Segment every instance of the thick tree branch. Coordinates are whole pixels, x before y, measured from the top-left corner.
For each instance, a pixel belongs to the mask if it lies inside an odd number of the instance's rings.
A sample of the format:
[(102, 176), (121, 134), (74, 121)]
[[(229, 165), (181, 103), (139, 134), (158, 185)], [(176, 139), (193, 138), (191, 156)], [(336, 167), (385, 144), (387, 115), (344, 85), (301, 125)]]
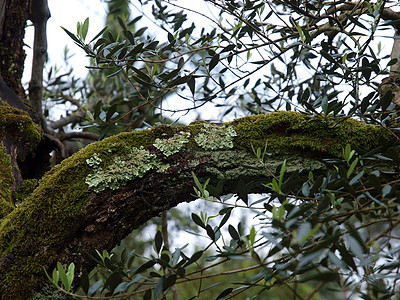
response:
[[(267, 115), (243, 118), (227, 124), (215, 125), (199, 122), (186, 127), (159, 126), (153, 129), (121, 134), (90, 145), (64, 161), (44, 176), (38, 188), (20, 205), (2, 219), (0, 237), (0, 293), (4, 299), (13, 298), (24, 299), (46, 281), (42, 267), (50, 269), (57, 260), (66, 263), (75, 262), (78, 272), (85, 265), (85, 253), (94, 253), (96, 249), (110, 250), (135, 228), (181, 202), (194, 200), (192, 171), (203, 182), (209, 178), (211, 185), (216, 186), (222, 179), (224, 183), (221, 194), (234, 193), (241, 195), (251, 192), (265, 192), (265, 183), (271, 180), (270, 174), (283, 159), (287, 159), (286, 175), (294, 174), (301, 169), (318, 171), (325, 168), (319, 160), (327, 154), (340, 156), (347, 142), (368, 149), (378, 146), (380, 140), (390, 139), (390, 135), (382, 128), (350, 120), (338, 123), (334, 128), (325, 119), (309, 118), (299, 113), (281, 112)], [(272, 155), (262, 164), (252, 152), (252, 148), (264, 148), (266, 142)]]

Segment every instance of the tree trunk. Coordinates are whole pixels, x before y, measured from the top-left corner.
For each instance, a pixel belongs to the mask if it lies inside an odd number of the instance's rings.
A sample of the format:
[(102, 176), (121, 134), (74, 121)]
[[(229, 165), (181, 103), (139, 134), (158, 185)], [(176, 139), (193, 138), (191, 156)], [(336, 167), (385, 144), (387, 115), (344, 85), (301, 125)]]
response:
[(25, 52), (23, 49), (24, 42), (25, 26), (29, 10), (29, 1), (23, 0), (0, 0), (0, 73), (8, 87), (18, 95), (21, 99), (25, 99), (25, 93), (21, 83), (25, 60)]

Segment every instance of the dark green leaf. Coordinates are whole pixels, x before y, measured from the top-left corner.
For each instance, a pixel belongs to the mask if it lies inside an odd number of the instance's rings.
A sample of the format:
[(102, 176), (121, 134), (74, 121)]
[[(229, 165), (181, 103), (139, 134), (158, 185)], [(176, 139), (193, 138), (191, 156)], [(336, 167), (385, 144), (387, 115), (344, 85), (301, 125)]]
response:
[[(219, 225), (219, 228), (222, 228), (223, 225), (225, 225), (225, 223), (229, 220), (231, 213), (232, 208), (227, 208), (229, 209), (225, 212), (223, 213), (225, 214)], [(221, 215), (221, 210), (220, 213)]]
[(190, 76), (189, 81), (188, 79), (187, 83), (191, 91), (193, 96), (194, 96), (195, 92), (195, 78), (192, 76)]
[(215, 241), (215, 234), (213, 228), (208, 224), (206, 227), (207, 234), (211, 239), (211, 240)]
[(80, 277), (80, 285), (85, 294), (88, 295), (89, 287), (89, 278), (88, 273), (86, 269), (83, 269), (81, 274)]
[(162, 276), (159, 280), (154, 290), (154, 299), (156, 299), (160, 296), (164, 289), (165, 276)]
[(219, 53), (228, 52), (232, 50), (235, 49), (236, 45), (232, 44), (229, 45), (222, 49), (223, 50)]
[(112, 292), (113, 292), (118, 285), (122, 282), (122, 278), (119, 272), (120, 271), (114, 271), (114, 272), (110, 274), (110, 275), (106, 280), (106, 281), (104, 285), (104, 289), (107, 288)]
[(219, 54), (217, 54), (213, 56), (209, 64), (209, 71), (211, 71), (218, 63), (220, 59), (220, 58)]
[(216, 300), (221, 299), (229, 295), (233, 290), (233, 288), (228, 288), (226, 289), (221, 293), (217, 296)]
[(156, 253), (160, 253), (161, 248), (163, 243), (163, 239), (162, 234), (160, 231), (157, 231), (155, 237), (155, 245)]
[(107, 30), (108, 26), (105, 27), (97, 34), (96, 35), (89, 43), (89, 44), (95, 40), (100, 36)]
[(346, 15), (351, 22), (362, 28), (366, 30), (368, 30), (368, 28), (364, 25), (351, 15), (350, 14), (346, 14)]
[(109, 108), (107, 112), (106, 119), (108, 121), (112, 118), (114, 117), (114, 113), (115, 113), (118, 107), (118, 106), (119, 105), (115, 104), (113, 105)]
[(148, 261), (139, 267), (134, 271), (134, 274), (137, 274), (142, 272), (154, 266), (156, 262), (152, 260)]
[(78, 44), (83, 45), (83, 43), (72, 33), (65, 28), (64, 27), (60, 27), (77, 43)]
[(143, 300), (151, 300), (152, 296), (152, 290), (147, 290), (144, 295), (143, 298)]
[(165, 290), (174, 285), (176, 281), (177, 277), (177, 275), (173, 274), (172, 274), (166, 278), (164, 286), (164, 290)]
[(147, 50), (152, 50), (156, 49), (156, 48), (159, 43), (159, 41), (154, 41), (150, 43), (144, 48)]
[(144, 27), (140, 29), (135, 32), (134, 37), (139, 37), (143, 35), (143, 34), (147, 29), (147, 27)]
[(236, 230), (232, 225), (229, 225), (228, 228), (229, 233), (234, 240), (240, 240), (240, 238), (239, 234)]
[(206, 229), (206, 227), (202, 220), (201, 219), (197, 214), (192, 213), (191, 218), (192, 216), (192, 219), (196, 224), (205, 229)]
[(340, 280), (340, 274), (336, 272), (326, 271), (324, 272), (317, 272), (301, 277), (300, 282), (306, 282), (312, 280), (317, 280), (319, 283), (320, 281), (327, 282), (332, 282)]

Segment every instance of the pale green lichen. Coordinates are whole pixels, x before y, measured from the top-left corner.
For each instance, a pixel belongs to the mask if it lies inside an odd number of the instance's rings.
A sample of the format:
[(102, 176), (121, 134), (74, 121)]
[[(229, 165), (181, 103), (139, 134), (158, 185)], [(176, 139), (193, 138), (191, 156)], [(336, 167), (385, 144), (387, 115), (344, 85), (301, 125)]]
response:
[(157, 168), (163, 165), (155, 155), (150, 153), (142, 147), (138, 148), (133, 148), (131, 153), (124, 157), (117, 156), (106, 166), (102, 167), (101, 165), (102, 159), (96, 154), (90, 159), (86, 160), (87, 164), (91, 166), (94, 172), (89, 174), (86, 178), (86, 183), (89, 187), (93, 187), (95, 192), (100, 192), (107, 188), (115, 190), (122, 186), (127, 184), (127, 182), (135, 178), (139, 178), (144, 176), (146, 172), (153, 168)]
[(199, 134), (196, 135), (194, 139), (199, 146), (206, 150), (228, 149), (233, 148), (233, 138), (238, 135), (232, 126), (221, 126), (213, 124), (205, 123)]
[(183, 146), (189, 142), (190, 133), (188, 132), (182, 132), (182, 131), (177, 134), (173, 135), (171, 138), (165, 139), (161, 139), (157, 138), (154, 143), (153, 145), (158, 149), (167, 157), (180, 151), (180, 150)]
[(98, 155), (99, 154), (95, 153), (92, 158), (86, 159), (86, 163), (90, 166), (92, 167), (99, 166), (101, 164), (102, 160)]

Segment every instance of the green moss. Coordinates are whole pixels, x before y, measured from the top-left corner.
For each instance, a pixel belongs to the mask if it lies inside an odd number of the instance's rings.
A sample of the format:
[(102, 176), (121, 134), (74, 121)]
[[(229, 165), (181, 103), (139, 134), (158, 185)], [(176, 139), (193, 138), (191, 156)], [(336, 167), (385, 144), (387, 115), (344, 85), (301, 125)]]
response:
[(381, 140), (390, 140), (390, 134), (381, 127), (367, 124), (351, 119), (337, 121), (333, 120), (328, 120), (314, 116), (309, 116), (295, 112), (277, 112), (269, 114), (242, 118), (231, 122), (238, 134), (234, 143), (237, 148), (242, 149), (251, 150), (250, 142), (256, 148), (260, 147), (264, 148), (266, 142), (268, 151), (283, 153), (297, 153), (304, 150), (311, 152), (317, 152), (324, 153), (328, 155), (341, 156), (344, 148), (347, 144), (353, 144), (367, 149), (371, 149), (379, 146)]
[(14, 199), (14, 203), (17, 205), (23, 202), (33, 191), (37, 186), (38, 184), (38, 180), (36, 179), (26, 179), (16, 188), (13, 195)]
[(5, 102), (0, 99), (0, 139), (4, 139), (4, 135), (12, 136), (14, 139), (17, 138), (17, 142), (24, 147), (27, 152), (34, 150), (37, 146), (41, 139), (42, 133), (41, 128), (36, 124), (32, 120), (27, 112), (22, 110), (16, 109), (12, 107)]
[(6, 152), (6, 150), (2, 143), (0, 143), (0, 219), (9, 214), (13, 210), (13, 206), (11, 203), (11, 193), (10, 188), (14, 181), (14, 177), (12, 176), (12, 172), (10, 156)]

